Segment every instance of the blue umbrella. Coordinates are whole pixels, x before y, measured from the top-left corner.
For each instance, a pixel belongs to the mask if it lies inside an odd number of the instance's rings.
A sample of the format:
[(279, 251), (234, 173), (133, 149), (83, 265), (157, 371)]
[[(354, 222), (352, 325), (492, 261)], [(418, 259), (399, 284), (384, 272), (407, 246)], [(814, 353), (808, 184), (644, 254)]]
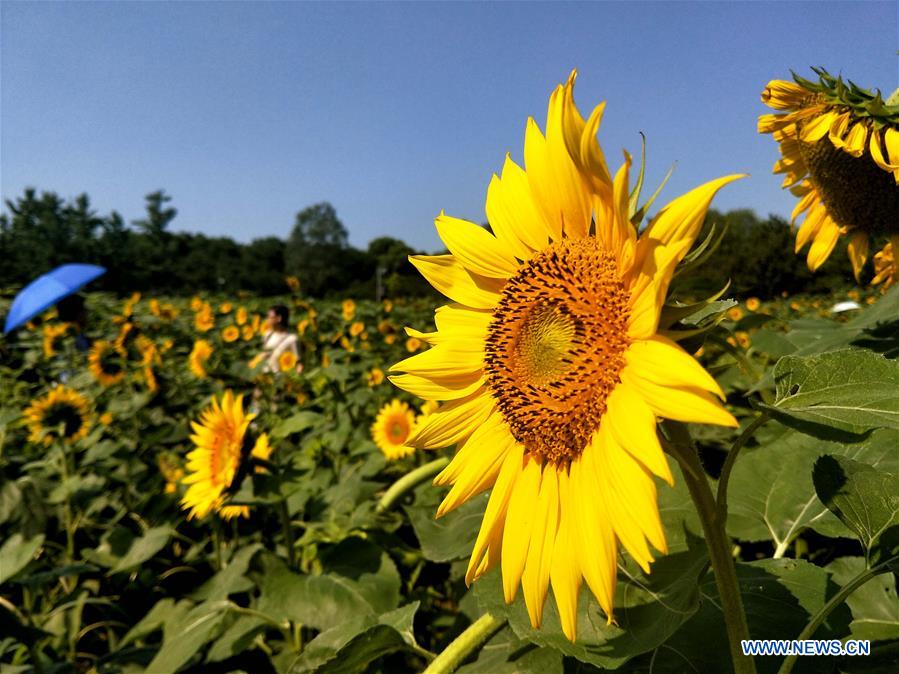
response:
[(78, 291), (81, 287), (105, 273), (106, 269), (100, 266), (87, 264), (65, 264), (41, 276), (22, 289), (14, 299), (5, 323), (4, 334), (7, 334), (61, 299)]

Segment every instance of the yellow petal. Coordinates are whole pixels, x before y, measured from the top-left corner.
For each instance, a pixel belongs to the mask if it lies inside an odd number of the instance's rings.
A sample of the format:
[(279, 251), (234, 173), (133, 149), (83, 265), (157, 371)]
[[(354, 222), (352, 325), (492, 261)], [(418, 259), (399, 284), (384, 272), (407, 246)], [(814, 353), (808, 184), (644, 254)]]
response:
[(578, 548), (581, 543), (576, 537), (575, 510), (581, 505), (572, 498), (569, 473), (561, 470), (558, 474), (559, 500), (559, 525), (554, 548), (550, 579), (564, 634), (572, 642), (576, 641), (577, 625), (577, 608), (582, 576), (578, 559)]
[(492, 487), (496, 480), (505, 459), (516, 443), (505, 427), (500, 430), (494, 429), (475, 434), (467, 440), (463, 449), (457, 456), (467, 449), (473, 450), (465, 453), (464, 460), (460, 466), (453, 470), (458, 470), (458, 476), (455, 483), (438, 508), (436, 516), (441, 517), (458, 507), (474, 496)]
[(520, 445), (516, 445), (507, 453), (491, 494), (472, 553), (466, 575), (466, 582), (469, 586), (479, 575), (479, 565), (489, 545), (494, 544), (497, 538), (501, 543), (506, 514), (514, 486), (522, 470), (523, 454), (524, 448)]
[(482, 390), (468, 397), (451, 401), (443, 405), (435, 412), (428, 415), (415, 428), (407, 441), (410, 446), (421, 448), (438, 448), (451, 446), (468, 437), (490, 414), (494, 408), (493, 398)]
[(436, 256), (410, 256), (409, 260), (435, 289), (454, 301), (476, 309), (492, 309), (497, 303), (503, 284), (501, 280), (486, 277), (466, 271), (462, 264), (451, 255), (440, 255)]
[(799, 201), (792, 212), (791, 219), (791, 223), (795, 223), (798, 216), (809, 209), (818, 200), (818, 195), (816, 190), (809, 190)]
[(529, 260), (535, 250), (540, 250), (546, 247), (551, 235), (551, 231), (535, 201), (525, 171), (514, 162), (507, 153), (501, 177), (493, 176), (488, 191), (486, 206), (487, 217), (499, 239), (509, 246), (509, 251), (522, 260)]
[[(899, 159), (894, 163), (890, 163), (886, 158), (881, 147), (881, 134), (872, 129), (869, 142), (869, 149), (873, 159), (878, 166), (883, 170), (892, 171), (899, 169)], [(893, 131), (891, 128), (886, 131)]]
[(846, 152), (855, 157), (861, 157), (865, 149), (867, 138), (867, 124), (861, 120), (853, 126), (845, 139), (845, 144), (843, 148)]
[(853, 269), (854, 276), (857, 283), (860, 279), (860, 274), (865, 264), (868, 254), (870, 240), (868, 234), (861, 230), (855, 230), (849, 238), (848, 249), (848, 253)]
[(470, 395), (482, 387), (483, 381), (483, 375), (473, 375), (469, 377), (461, 377), (457, 379), (448, 379), (434, 380), (410, 374), (404, 374), (387, 377), (394, 385), (416, 396), (426, 400), (439, 401), (447, 401), (460, 399)]
[(666, 481), (669, 485), (673, 485), (673, 476), (657, 435), (657, 424), (655, 415), (639, 394), (625, 384), (619, 383), (607, 399), (607, 409), (602, 419), (601, 424), (609, 424), (613, 436), (617, 443), (654, 474)]
[(698, 388), (671, 388), (659, 385), (642, 377), (634, 377), (627, 366), (621, 373), (622, 382), (633, 387), (657, 416), (690, 423), (704, 423), (734, 427), (738, 427), (738, 422), (721, 404), (714, 396)]
[[(891, 165), (899, 165), (899, 130), (888, 126), (884, 131), (884, 143), (886, 147), (889, 159)], [(897, 183), (899, 183), (899, 168), (894, 173), (894, 177)]]
[(797, 233), (795, 245), (795, 252), (799, 252), (809, 240), (813, 239), (817, 234), (827, 217), (827, 211), (823, 201), (818, 200), (810, 209), (803, 223)]
[[(474, 351), (464, 348), (457, 348), (457, 342), (450, 341), (441, 343), (392, 365), (389, 369), (392, 372), (405, 372), (427, 378), (466, 377), (480, 372), (483, 366), (483, 351)], [(480, 342), (480, 348), (483, 349), (483, 342)]]
[[(433, 485), (442, 486), (455, 483), (462, 475), (467, 465), (474, 464), (482, 465), (492, 460), (491, 457), (508, 444), (509, 432), (502, 415), (495, 410), (485, 420), (482, 424), (472, 428), (469, 436), (465, 441), (464, 445), (460, 445), (451, 462), (434, 478)], [(496, 447), (490, 446), (493, 441), (499, 442)]]
[(828, 111), (814, 117), (803, 124), (801, 129), (800, 136), (801, 142), (813, 143), (821, 139), (829, 132), (830, 128), (839, 115), (832, 111)]
[(525, 603), (533, 628), (539, 628), (542, 623), (542, 615), (548, 589), (555, 542), (559, 520), (559, 493), (557, 472), (553, 466), (545, 466), (537, 501), (531, 505), (535, 509), (527, 558), (522, 578), (522, 584)]
[(630, 299), (631, 309), (628, 319), (628, 335), (633, 338), (642, 338), (652, 336), (657, 328), (659, 317), (671, 279), (678, 262), (684, 257), (692, 242), (686, 239), (673, 242), (666, 245), (654, 239), (646, 239), (642, 236), (637, 243), (637, 259), (643, 259), (630, 289)]
[(814, 272), (826, 261), (835, 246), (840, 235), (840, 228), (828, 215), (823, 221), (819, 230), (816, 234), (808, 253), (807, 260), (807, 264), (810, 270)]
[(507, 279), (517, 271), (518, 264), (514, 257), (508, 253), (508, 249), (504, 249), (496, 237), (475, 223), (447, 216), (442, 214), (434, 221), (438, 234), (454, 257), (469, 271), (491, 278)]
[(650, 338), (634, 341), (625, 352), (627, 366), (633, 376), (650, 381), (660, 386), (680, 388), (695, 387), (711, 392), (724, 400), (724, 393), (711, 375), (690, 355), (674, 342), (662, 335), (655, 335)]
[(850, 117), (850, 112), (845, 112), (837, 117), (830, 126), (828, 133), (829, 138), (834, 147), (841, 148), (845, 146), (845, 137), (848, 129)]
[(573, 90), (577, 72), (573, 70), (563, 91), (562, 122), (564, 141), (569, 154), (590, 185), (592, 191), (607, 198), (611, 192), (612, 180), (600, 145), (596, 137), (605, 108), (605, 101), (595, 107), (586, 123), (573, 101)]
[(501, 561), (504, 596), (506, 603), (511, 603), (516, 596), (527, 558), (534, 518), (534, 505), (538, 498), (541, 476), (541, 465), (531, 457), (525, 456), (523, 468), (515, 482), (509, 503), (503, 536)]

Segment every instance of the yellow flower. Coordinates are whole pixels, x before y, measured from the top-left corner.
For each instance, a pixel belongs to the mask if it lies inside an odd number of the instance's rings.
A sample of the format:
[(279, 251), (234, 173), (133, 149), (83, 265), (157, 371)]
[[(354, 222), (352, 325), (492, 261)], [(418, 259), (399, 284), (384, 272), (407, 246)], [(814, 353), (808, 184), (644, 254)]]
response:
[(56, 440), (71, 444), (86, 436), (92, 423), (88, 400), (76, 391), (65, 386), (57, 386), (49, 391), (46, 395), (33, 401), (25, 410), (23, 414), (29, 430), (29, 441), (49, 446)]
[(278, 364), (280, 372), (289, 372), (294, 370), (297, 365), (297, 356), (291, 350), (283, 351), (278, 358)]
[[(808, 269), (815, 271), (826, 261), (841, 236), (849, 237), (848, 252), (857, 281), (866, 262), (872, 238), (885, 239), (899, 246), (899, 149), (899, 100), (884, 102), (876, 95), (830, 76), (826, 71), (816, 70), (820, 81), (812, 82), (794, 75), (795, 82), (772, 80), (762, 94), (762, 102), (785, 113), (759, 116), (759, 133), (771, 133), (778, 143), (782, 157), (774, 166), (774, 172), (786, 175), (783, 186), (800, 198), (792, 214), (793, 223), (803, 213), (805, 218), (797, 234), (795, 249), (797, 253), (807, 244), (811, 243), (807, 256)], [(885, 280), (889, 275), (878, 276), (876, 283)]]
[(365, 326), (363, 322), (357, 321), (352, 323), (349, 329), (350, 336), (356, 337), (360, 335), (365, 330)]
[(260, 365), (264, 361), (266, 357), (266, 353), (260, 353), (255, 356), (249, 361), (248, 366), (250, 369), (254, 369)]
[(104, 386), (111, 386), (121, 381), (125, 376), (125, 365), (127, 358), (127, 353), (123, 347), (103, 340), (99, 340), (92, 345), (88, 357), (88, 368), (95, 378)]
[(894, 240), (889, 243), (879, 252), (874, 257), (875, 276), (872, 280), (872, 284), (876, 284), (884, 282), (884, 289), (888, 288), (895, 282), (899, 281), (899, 265), (895, 265), (894, 250), (899, 247), (899, 243)]
[(107, 427), (111, 425), (113, 421), (113, 415), (109, 412), (105, 412), (101, 414), (98, 420), (100, 424)]
[(760, 308), (761, 304), (760, 300), (755, 297), (751, 297), (746, 300), (746, 308), (751, 312), (756, 312)]
[(197, 312), (202, 308), (204, 303), (202, 299), (198, 296), (194, 296), (191, 300), (190, 307), (192, 311)]
[(395, 343), (396, 339), (396, 335), (391, 333), (392, 334), (389, 334), (385, 335), (384, 340), (386, 344), (391, 345)]
[(233, 307), (232, 302), (224, 302), (218, 306), (218, 310), (220, 314), (224, 315), (228, 314), (232, 311)]
[(345, 299), (342, 303), (342, 313), (344, 321), (348, 322), (352, 320), (355, 316), (356, 306), (355, 302), (351, 299)]
[(436, 513), (440, 517), (482, 491), (493, 489), (465, 576), (468, 583), (500, 564), (506, 602), (513, 601), (521, 584), (531, 623), (539, 628), (550, 581), (565, 635), (575, 640), (578, 593), (584, 578), (611, 622), (619, 541), (646, 572), (654, 558), (649, 545), (664, 553), (667, 545), (657, 506), (655, 475), (670, 483), (674, 480), (656, 433), (657, 418), (732, 426), (738, 423), (722, 405), (723, 393), (713, 378), (680, 346), (658, 333), (659, 316), (675, 269), (693, 244), (714, 194), (738, 175), (708, 182), (665, 206), (639, 236), (629, 214), (629, 157), (612, 179), (595, 136), (603, 105), (585, 121), (573, 103), (574, 73), (550, 98), (546, 135), (529, 119), (525, 137), (525, 171), (507, 157), (501, 177), (492, 177), (485, 206), (493, 234), (477, 224), (440, 214), (435, 226), (450, 254), (410, 258), (426, 279), (452, 302), (436, 310), (436, 333), (409, 332), (432, 347), (391, 367), (393, 384), (426, 400), (445, 401), (404, 443), (421, 449), (458, 445), (455, 457), (434, 483), (453, 486)]
[(67, 335), (70, 327), (70, 323), (63, 323), (61, 324), (45, 324), (43, 328), (43, 350), (45, 358), (52, 358), (60, 347), (61, 339)]
[(342, 348), (346, 351), (350, 353), (355, 352), (355, 348), (349, 340), (344, 334), (339, 337), (339, 342)]
[(303, 319), (298, 322), (297, 329), (299, 335), (304, 335), (310, 324), (309, 319)]
[(413, 353), (421, 349), (422, 345), (422, 341), (416, 337), (410, 337), (406, 340), (405, 347), (408, 352)]
[[(210, 511), (215, 511), (225, 518), (248, 514), (247, 507), (227, 506), (227, 490), (236, 476), (241, 463), (247, 459), (242, 456), (242, 448), (249, 425), (256, 415), (243, 412), (243, 396), (234, 396), (231, 390), (226, 390), (220, 401), (214, 397), (210, 406), (204, 409), (198, 422), (190, 423), (194, 432), (190, 437), (195, 447), (187, 456), (187, 475), (183, 480), (184, 485), (189, 485), (181, 502), (182, 507), (189, 510), (188, 518), (205, 517)], [(256, 440), (250, 453), (253, 457), (267, 459), (271, 452), (267, 436), (263, 433)]]
[(288, 276), (284, 278), (287, 285), (291, 292), (295, 292), (299, 291), (300, 287), (300, 283), (299, 279), (295, 276)]
[(229, 325), (222, 330), (222, 337), (224, 341), (230, 343), (236, 341), (240, 336), (240, 330), (237, 326), (233, 325)]
[(389, 299), (383, 299), (382, 304), (383, 312), (388, 313), (392, 312), (393, 308), (393, 302)]
[(208, 374), (205, 368), (206, 363), (213, 352), (213, 347), (211, 343), (203, 339), (197, 339), (194, 344), (188, 359), (189, 370), (198, 378), (206, 378)]
[(374, 368), (370, 370), (367, 376), (367, 383), (369, 387), (374, 387), (380, 385), (383, 381), (385, 376), (383, 371), (379, 368)]
[(242, 306), (239, 306), (235, 314), (235, 321), (238, 326), (242, 326), (246, 324), (248, 316), (248, 313), (246, 308)]
[(244, 325), (241, 329), (241, 337), (243, 341), (248, 341), (252, 340), (255, 335), (255, 333), (251, 325)]
[(321, 367), (326, 368), (330, 367), (331, 361), (329, 356), (326, 352), (322, 357), (321, 362)]
[(415, 422), (415, 416), (407, 403), (396, 400), (392, 400), (381, 408), (371, 428), (371, 435), (373, 440), (388, 460), (395, 460), (414, 452), (414, 448), (406, 444)]
[(751, 343), (748, 332), (744, 331), (737, 331), (735, 334), (736, 341), (739, 346), (744, 349), (748, 349)]
[(207, 332), (215, 326), (215, 320), (210, 303), (203, 303), (200, 309), (195, 315), (195, 329), (199, 332)]
[(744, 315), (742, 310), (739, 306), (735, 306), (729, 309), (728, 309), (726, 313), (727, 317), (734, 321), (739, 321)]
[(133, 315), (134, 306), (138, 303), (141, 298), (141, 292), (134, 292), (125, 303), (123, 306), (122, 317), (129, 318)]

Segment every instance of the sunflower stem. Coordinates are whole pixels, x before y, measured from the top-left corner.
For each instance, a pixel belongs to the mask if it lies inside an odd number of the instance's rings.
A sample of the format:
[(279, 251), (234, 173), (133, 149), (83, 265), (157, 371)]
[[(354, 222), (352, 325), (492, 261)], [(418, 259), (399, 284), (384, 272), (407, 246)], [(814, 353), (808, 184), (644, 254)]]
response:
[(423, 674), (450, 674), (473, 652), (505, 624), (506, 620), (495, 617), (489, 613), (486, 613), (473, 623), (438, 655), (434, 658)]
[(730, 475), (740, 451), (753, 436), (756, 430), (766, 423), (771, 417), (764, 412), (751, 423), (743, 431), (733, 444), (724, 462), (718, 482), (716, 498), (718, 506), (719, 516), (722, 522), (726, 522), (728, 513), (727, 500), (727, 492)]
[(286, 547), (289, 567), (294, 571), (296, 568), (295, 545), (293, 534), (291, 521), (286, 499), (282, 498), (279, 503), (279, 508), (285, 547)]
[(377, 504), (376, 511), (381, 512), (389, 510), (403, 495), (423, 482), (432, 478), (447, 466), (449, 462), (449, 458), (441, 457), (421, 466), (402, 477), (387, 489)]
[(721, 607), (724, 616), (733, 666), (735, 674), (756, 674), (754, 659), (750, 656), (743, 656), (741, 641), (749, 639), (749, 633), (730, 545), (725, 529), (725, 524), (711, 490), (694, 444), (686, 426), (680, 422), (666, 421), (665, 426), (668, 431), (674, 455), (684, 468), (684, 478), (701, 521), (720, 597)]

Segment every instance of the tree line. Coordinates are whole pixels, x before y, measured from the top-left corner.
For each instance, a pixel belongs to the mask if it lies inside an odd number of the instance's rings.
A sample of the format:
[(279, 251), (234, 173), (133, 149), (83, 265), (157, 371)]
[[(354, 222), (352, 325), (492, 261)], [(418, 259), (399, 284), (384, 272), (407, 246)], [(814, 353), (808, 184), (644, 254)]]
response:
[[(58, 265), (74, 261), (100, 264), (109, 270), (91, 287), (125, 294), (135, 291), (188, 295), (202, 290), (227, 292), (246, 291), (263, 296), (285, 293), (285, 276), (292, 275), (300, 280), (303, 292), (311, 297), (342, 296), (366, 297), (423, 295), (433, 292), (406, 258), (416, 251), (399, 239), (387, 236), (373, 239), (364, 250), (349, 245), (347, 229), (331, 204), (324, 202), (299, 210), (288, 238), (264, 237), (242, 244), (228, 237), (212, 237), (197, 233), (173, 232), (168, 228), (178, 213), (163, 190), (146, 195), (145, 216), (127, 225), (115, 210), (103, 217), (94, 210), (86, 193), (67, 201), (50, 191), (39, 194), (29, 187), (18, 199), (6, 201), (6, 210), (0, 217), (0, 287), (18, 287)], [(713, 225), (727, 229), (719, 247), (706, 262), (683, 274), (677, 281), (686, 292), (698, 295), (719, 290), (730, 280), (732, 294), (768, 298), (784, 293), (827, 292), (851, 283), (851, 270), (844, 251), (836, 251), (825, 266), (814, 275), (807, 270), (803, 258), (793, 255), (793, 234), (785, 221), (774, 215), (762, 220), (749, 209), (722, 213), (712, 210), (705, 221), (703, 237)]]

